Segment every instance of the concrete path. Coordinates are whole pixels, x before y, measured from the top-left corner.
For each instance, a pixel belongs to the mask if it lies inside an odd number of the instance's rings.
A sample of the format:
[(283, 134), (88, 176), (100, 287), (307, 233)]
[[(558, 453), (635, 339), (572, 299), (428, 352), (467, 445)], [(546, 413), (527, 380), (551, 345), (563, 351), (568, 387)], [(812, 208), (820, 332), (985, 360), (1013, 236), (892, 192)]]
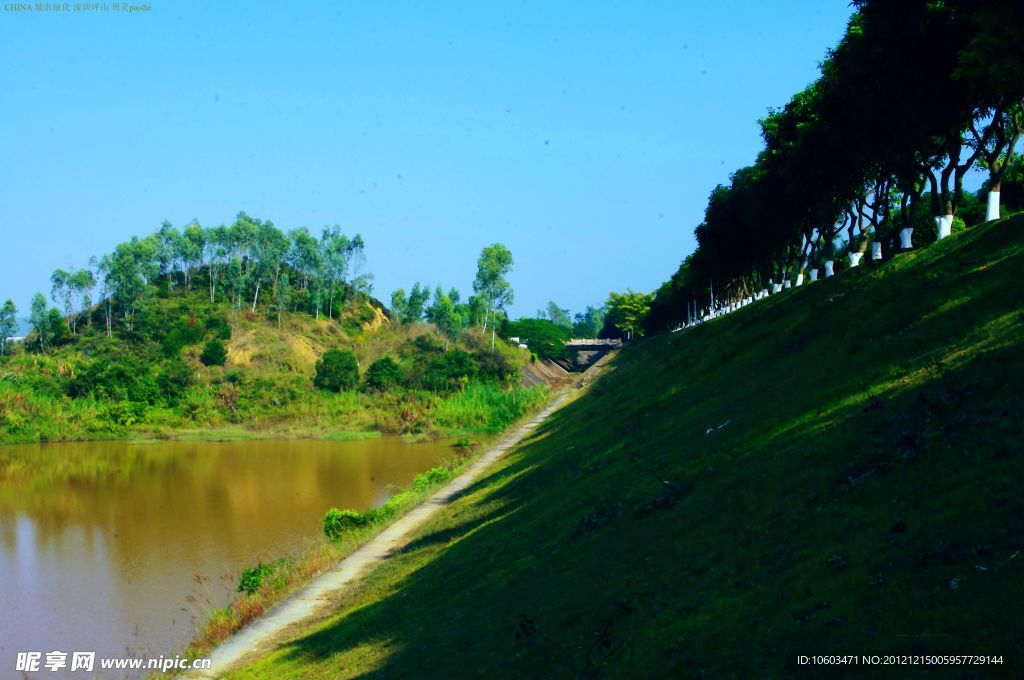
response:
[(212, 666), (209, 670), (188, 674), (183, 677), (194, 678), (217, 677), (230, 669), (243, 659), (273, 643), (286, 628), (312, 616), (329, 603), (338, 592), (409, 543), (412, 533), (421, 527), (457, 495), (471, 485), (497, 460), (548, 417), (566, 399), (562, 394), (529, 422), (501, 439), (494, 448), (483, 455), (461, 474), (421, 504), (399, 519), (340, 562), (330, 571), (323, 574), (223, 642), (210, 655)]

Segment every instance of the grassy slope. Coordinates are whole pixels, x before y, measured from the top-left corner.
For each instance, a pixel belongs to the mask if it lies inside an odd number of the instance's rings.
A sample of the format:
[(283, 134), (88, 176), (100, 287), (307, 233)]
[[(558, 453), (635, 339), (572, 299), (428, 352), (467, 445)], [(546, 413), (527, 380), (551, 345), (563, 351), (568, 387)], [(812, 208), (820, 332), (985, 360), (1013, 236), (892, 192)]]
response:
[(413, 544), (341, 599), (334, 614), (238, 674), (256, 677), (420, 674), (581, 674), (600, 668), (610, 676), (777, 675), (795, 671), (797, 654), (1002, 654), (1008, 664), (1019, 664), (1024, 647), (1017, 603), (1024, 599), (1024, 505), (1020, 491), (1024, 478), (1024, 343), (1024, 216), (967, 232), (922, 250), (779, 295), (693, 331), (650, 339), (624, 351), (609, 372), (430, 525)]

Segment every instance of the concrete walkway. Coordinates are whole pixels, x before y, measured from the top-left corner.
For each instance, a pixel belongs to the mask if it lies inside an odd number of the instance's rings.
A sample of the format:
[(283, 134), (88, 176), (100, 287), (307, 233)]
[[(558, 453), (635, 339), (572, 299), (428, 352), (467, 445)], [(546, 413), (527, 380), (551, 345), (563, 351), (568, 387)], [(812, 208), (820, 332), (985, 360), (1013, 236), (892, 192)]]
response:
[(410, 541), (411, 535), (483, 474), (489, 467), (548, 417), (566, 399), (562, 394), (529, 422), (501, 439), (495, 447), (483, 455), (461, 474), (421, 504), (399, 519), (340, 562), (330, 571), (326, 572), (255, 620), (219, 645), (210, 655), (212, 666), (209, 670), (187, 674), (188, 678), (216, 677), (228, 671), (244, 658), (262, 650), (276, 641), (285, 629), (310, 617), (329, 604), (338, 592), (399, 550)]

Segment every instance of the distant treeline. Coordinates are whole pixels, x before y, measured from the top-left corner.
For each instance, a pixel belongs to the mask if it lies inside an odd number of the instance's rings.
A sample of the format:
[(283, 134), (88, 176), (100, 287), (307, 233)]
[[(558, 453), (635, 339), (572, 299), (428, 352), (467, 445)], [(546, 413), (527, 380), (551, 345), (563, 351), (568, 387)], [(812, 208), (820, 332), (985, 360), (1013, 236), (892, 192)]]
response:
[[(685, 322), (694, 305), (704, 309), (716, 301), (741, 298), (851, 253), (854, 267), (871, 242), (886, 253), (929, 242), (970, 224), (998, 217), (1001, 202), (1012, 210), (1024, 207), (1024, 168), (1013, 152), (1024, 127), (1024, 4), (1018, 0), (902, 0), (854, 0), (855, 10), (842, 40), (823, 62), (819, 79), (760, 121), (764, 145), (754, 164), (734, 172), (729, 183), (712, 190), (703, 221), (695, 230), (699, 247), (658, 291), (645, 325), (649, 331), (667, 330)], [(963, 179), (971, 168), (984, 168), (988, 175), (979, 198), (964, 192)]]

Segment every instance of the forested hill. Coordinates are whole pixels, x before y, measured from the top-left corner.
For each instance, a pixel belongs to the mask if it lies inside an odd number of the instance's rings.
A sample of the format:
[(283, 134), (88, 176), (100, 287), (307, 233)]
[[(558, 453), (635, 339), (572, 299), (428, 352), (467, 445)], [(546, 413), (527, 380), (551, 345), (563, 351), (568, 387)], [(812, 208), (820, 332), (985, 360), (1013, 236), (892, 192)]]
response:
[(192, 223), (179, 232), (166, 222), (157, 233), (120, 244), (109, 254), (93, 259), (91, 268), (52, 273), (50, 298), (60, 306), (51, 309), (44, 294), (35, 295), (30, 313), (31, 333), (21, 342), (4, 341), (0, 358), (0, 441), (29, 441), (136, 436), (240, 437), (266, 435), (340, 436), (369, 431), (404, 433), (500, 429), (541, 401), (543, 389), (520, 389), (520, 370), (528, 354), (486, 334), (484, 323), (503, 316), (488, 307), (485, 285), (463, 304), (455, 291), (438, 294), (429, 308), (421, 295), (417, 312), (395, 315), (369, 293), (372, 276), (365, 271), (362, 239), (329, 226), (318, 238), (304, 228), (283, 232), (270, 223), (241, 213), (232, 225), (207, 228)]

